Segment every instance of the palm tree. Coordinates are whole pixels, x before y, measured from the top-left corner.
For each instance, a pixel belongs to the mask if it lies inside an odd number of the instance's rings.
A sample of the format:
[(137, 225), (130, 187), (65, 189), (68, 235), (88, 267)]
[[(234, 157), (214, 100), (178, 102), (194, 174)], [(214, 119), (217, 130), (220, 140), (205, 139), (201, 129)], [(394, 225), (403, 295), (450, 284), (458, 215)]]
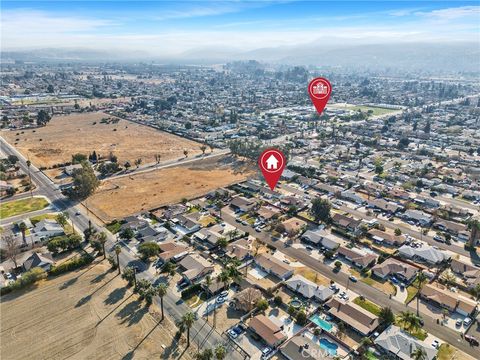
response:
[(26, 163), (28, 171), (29, 180), (29, 184), (31, 197), (32, 199), (33, 195), (32, 183), (30, 170), (31, 162), (30, 160), (27, 160)]
[(190, 345), (190, 329), (195, 321), (195, 316), (193, 312), (189, 311), (182, 316), (181, 322), (184, 328), (186, 328), (187, 332), (187, 349)]
[(379, 315), (379, 319), (381, 324), (387, 326), (393, 323), (395, 319), (394, 313), (393, 312), (390, 307), (385, 307), (383, 308), (382, 308)]
[(417, 290), (418, 290), (416, 295), (417, 297), (417, 307), (416, 312), (417, 310), (417, 316), (419, 316), (419, 304), (420, 294), (423, 287), (427, 280), (427, 276), (422, 272), (424, 271), (419, 271), (417, 274), (416, 278), (417, 286)]
[(404, 311), (400, 312), (399, 317), (400, 322), (402, 322), (404, 326), (407, 331), (413, 331), (419, 329), (421, 326), (421, 318), (412, 312), (408, 311)]
[(122, 250), (120, 246), (118, 245), (116, 245), (115, 248), (115, 253), (117, 258), (118, 274), (121, 274), (119, 258), (119, 254), (120, 254)]
[(102, 246), (103, 256), (104, 254), (104, 259), (106, 259), (105, 244), (107, 240), (107, 235), (105, 232), (101, 232), (96, 235), (96, 239), (100, 244)]
[(424, 349), (420, 347), (417, 347), (411, 354), (412, 359), (415, 360), (426, 360), (427, 358), (426, 353)]
[[(211, 286), (213, 282), (211, 276), (209, 275), (207, 275), (205, 279), (205, 284), (207, 289)], [(207, 310), (206, 319), (207, 323), (208, 321), (208, 314), (209, 314)], [(209, 299), (207, 299), (207, 308), (208, 310), (209, 301)]]
[(221, 344), (217, 346), (214, 351), (216, 359), (219, 360), (224, 360), (226, 356), (226, 347)]
[(224, 237), (220, 237), (217, 241), (217, 246), (223, 250), (225, 250), (225, 249), (228, 245), (228, 240)]
[(162, 316), (161, 321), (165, 320), (164, 319), (164, 308), (163, 299), (166, 294), (167, 294), (168, 286), (167, 284), (161, 283), (163, 284), (159, 284), (156, 290), (161, 302), (161, 308)]
[(229, 269), (225, 269), (218, 275), (217, 280), (217, 282), (223, 282), (225, 290), (226, 288), (227, 290), (230, 279), (230, 272), (227, 270)]

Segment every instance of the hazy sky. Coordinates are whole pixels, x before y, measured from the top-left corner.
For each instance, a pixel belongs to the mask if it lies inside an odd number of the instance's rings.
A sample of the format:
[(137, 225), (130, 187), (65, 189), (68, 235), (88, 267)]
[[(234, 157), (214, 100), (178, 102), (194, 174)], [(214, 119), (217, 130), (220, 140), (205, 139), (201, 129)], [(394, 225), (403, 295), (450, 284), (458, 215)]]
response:
[(12, 50), (53, 47), (57, 48), (124, 49), (142, 51), (153, 55), (168, 56), (177, 56), (189, 51), (203, 48), (218, 51), (234, 50), (245, 51), (261, 48), (312, 43), (336, 44), (341, 43), (383, 43), (414, 41), (448, 41), (455, 40), (480, 41), (480, 2), (449, 1), (405, 2), (380, 1), (364, 2), (337, 1), (310, 1), (306, 2), (286, 1), (165, 2), (113, 1), (2, 1), (1, 18), (1, 50)]

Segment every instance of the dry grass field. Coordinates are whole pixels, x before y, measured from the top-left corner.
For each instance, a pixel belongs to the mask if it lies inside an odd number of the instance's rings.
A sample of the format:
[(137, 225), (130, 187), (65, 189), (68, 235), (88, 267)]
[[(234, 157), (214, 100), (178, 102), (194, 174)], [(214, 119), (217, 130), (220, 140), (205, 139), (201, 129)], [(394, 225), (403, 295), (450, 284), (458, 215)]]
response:
[(220, 160), (205, 159), (197, 161), (193, 164), (156, 170), (149, 172), (104, 181), (95, 194), (89, 198), (87, 204), (90, 209), (105, 222), (119, 219), (132, 214), (169, 204), (179, 202), (184, 198), (189, 199), (200, 196), (218, 188), (245, 180), (252, 172), (243, 170), (241, 171), (224, 158)]
[[(183, 152), (186, 148), (191, 156), (201, 153), (200, 144), (183, 138), (124, 120), (112, 117), (101, 112), (74, 114), (66, 116), (56, 116), (44, 127), (31, 130), (7, 131), (0, 133), (4, 138), (18, 149), (25, 157), (29, 157), (34, 165), (48, 167), (71, 160), (71, 156), (76, 153), (88, 154), (94, 151), (103, 156), (108, 156), (110, 152), (117, 156), (121, 164), (128, 160), (133, 164), (136, 159), (141, 158), (144, 164), (155, 162), (155, 154), (161, 154), (161, 161), (184, 157)], [(109, 118), (119, 120), (118, 122), (102, 123), (102, 118)]]
[[(153, 304), (148, 310), (125, 286), (125, 282), (105, 265), (100, 263), (38, 284), (35, 289), (5, 295), (0, 302), (1, 318), (1, 336), (0, 357), (5, 360), (26, 359), (150, 359), (166, 358), (177, 359), (185, 347), (184, 336), (180, 345), (172, 344), (175, 327), (167, 318), (159, 324), (160, 312)], [(192, 359), (188, 351), (183, 354), (182, 359)]]

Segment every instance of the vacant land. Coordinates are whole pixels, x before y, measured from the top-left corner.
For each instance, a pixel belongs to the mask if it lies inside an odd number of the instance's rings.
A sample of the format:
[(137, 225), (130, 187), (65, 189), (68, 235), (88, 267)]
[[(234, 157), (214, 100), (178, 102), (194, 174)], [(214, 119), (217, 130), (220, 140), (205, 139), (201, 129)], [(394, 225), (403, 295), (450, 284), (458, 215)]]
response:
[(78, 153), (89, 154), (95, 151), (101, 156), (107, 156), (111, 153), (118, 157), (118, 161), (122, 164), (128, 160), (133, 166), (135, 159), (142, 159), (142, 164), (155, 162), (155, 154), (161, 155), (161, 161), (183, 157), (184, 150), (189, 151), (189, 156), (201, 153), (198, 143), (145, 126), (136, 124), (110, 116), (101, 112), (94, 113), (85, 113), (54, 117), (45, 127), (29, 130), (1, 132), (3, 136), (22, 153), (25, 157), (29, 157), (33, 164), (39, 167), (50, 167), (56, 164), (70, 161), (73, 154)]
[[(167, 318), (159, 325), (160, 311), (153, 305), (148, 309), (125, 287), (125, 283), (115, 272), (109, 271), (109, 267), (101, 263), (72, 273), (39, 283), (36, 288), (3, 296), (0, 304), (1, 314), (1, 332), (2, 340), (0, 354), (2, 359), (129, 359), (178, 358), (184, 347), (184, 343), (178, 345), (173, 343), (175, 327)], [(191, 359), (187, 351), (181, 359)]]
[(34, 211), (43, 209), (49, 205), (48, 201), (42, 197), (34, 197), (32, 198), (27, 198), (6, 202), (2, 202), (0, 206), (0, 219), (2, 219), (26, 213)]
[(221, 161), (209, 159), (196, 161), (194, 165), (188, 164), (181, 166), (162, 169), (104, 181), (95, 194), (88, 199), (88, 207), (105, 222), (109, 222), (115, 219), (119, 219), (132, 214), (169, 204), (179, 202), (184, 198), (190, 199), (200, 196), (218, 188), (245, 180), (251, 173), (222, 157)]

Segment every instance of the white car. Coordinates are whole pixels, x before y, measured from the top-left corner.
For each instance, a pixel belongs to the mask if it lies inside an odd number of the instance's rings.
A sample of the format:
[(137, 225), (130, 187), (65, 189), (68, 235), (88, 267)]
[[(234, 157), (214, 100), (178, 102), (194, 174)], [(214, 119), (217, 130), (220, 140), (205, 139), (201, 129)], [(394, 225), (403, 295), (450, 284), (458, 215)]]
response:
[(463, 323), (465, 327), (467, 327), (472, 323), (472, 319), (468, 317), (464, 319)]
[(438, 340), (434, 340), (432, 343), (432, 347), (436, 349), (438, 349), (440, 345)]
[(262, 358), (265, 358), (271, 353), (272, 349), (270, 347), (266, 347), (262, 349)]
[(236, 339), (238, 336), (238, 334), (234, 331), (230, 329), (229, 331), (228, 329), (228, 334), (232, 339)]

